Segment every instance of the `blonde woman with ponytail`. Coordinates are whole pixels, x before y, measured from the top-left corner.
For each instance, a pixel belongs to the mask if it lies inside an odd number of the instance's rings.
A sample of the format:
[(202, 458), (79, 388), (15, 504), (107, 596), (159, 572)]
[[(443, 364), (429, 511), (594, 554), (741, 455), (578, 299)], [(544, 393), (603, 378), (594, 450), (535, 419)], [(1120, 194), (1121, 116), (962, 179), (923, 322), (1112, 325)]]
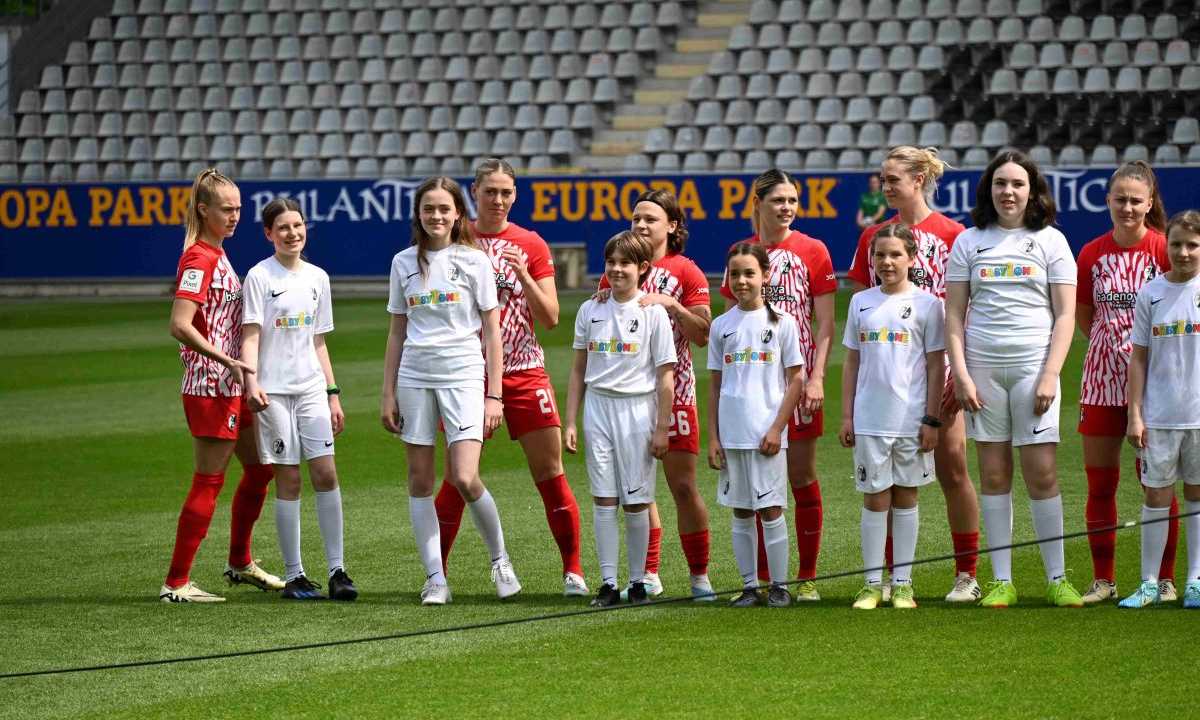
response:
[(271, 467), (259, 461), (251, 414), (243, 406), (243, 380), (253, 368), (240, 359), (242, 316), (242, 286), (221, 245), (235, 232), (241, 210), (240, 192), (234, 182), (215, 169), (207, 169), (196, 178), (188, 204), (183, 254), (178, 265), (170, 324), (171, 335), (179, 342), (184, 374), (182, 389), (184, 410), (193, 440), (195, 467), (191, 486), (178, 520), (175, 545), (168, 574), (158, 596), (164, 602), (221, 602), (224, 598), (204, 591), (189, 579), (191, 566), (211, 521), (230, 458), (236, 453), (244, 471), (233, 499), (229, 558), (223, 575), (229, 584), (247, 583), (265, 590), (281, 590), (282, 580), (262, 570), (251, 557), (250, 547), (253, 527), (260, 514), (272, 476)]
[[(912, 284), (945, 302), (945, 268), (955, 240), (964, 226), (929, 207), (940, 179), (948, 165), (939, 158), (937, 149), (900, 146), (889, 151), (882, 166), (880, 176), (884, 196), (889, 206), (898, 212), (889, 220), (866, 229), (862, 234), (848, 276), (857, 292), (880, 284), (871, 262), (869, 247), (881, 228), (901, 222), (911, 228), (917, 247)], [(946, 602), (975, 602), (981, 597), (981, 589), (976, 579), (977, 553), (979, 545), (979, 504), (967, 467), (965, 422), (954, 395), (952, 380), (947, 372), (940, 412), (932, 419), (939, 424), (938, 443), (934, 451), (935, 471), (946, 501), (947, 513), (956, 560), (956, 575), (953, 587), (945, 597)], [(886, 556), (887, 565), (891, 566), (891, 536), (889, 531)], [(883, 585), (883, 596), (888, 596), (891, 586)]]

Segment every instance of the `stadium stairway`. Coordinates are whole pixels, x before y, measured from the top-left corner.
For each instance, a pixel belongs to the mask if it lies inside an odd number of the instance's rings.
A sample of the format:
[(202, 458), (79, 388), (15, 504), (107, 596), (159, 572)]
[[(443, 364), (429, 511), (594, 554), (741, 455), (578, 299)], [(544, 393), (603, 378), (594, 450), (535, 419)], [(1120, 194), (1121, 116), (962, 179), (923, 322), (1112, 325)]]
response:
[(648, 130), (663, 127), (669, 105), (684, 100), (691, 79), (705, 73), (712, 54), (727, 49), (730, 29), (748, 20), (751, 2), (731, 2), (709, 1), (701, 3), (696, 13), (687, 26), (679, 28), (673, 49), (659, 56), (654, 72), (639, 79), (630, 101), (618, 105), (612, 115), (609, 128), (599, 129), (594, 137), (589, 154), (583, 156), (578, 164), (596, 172), (623, 172), (628, 155), (642, 152)]

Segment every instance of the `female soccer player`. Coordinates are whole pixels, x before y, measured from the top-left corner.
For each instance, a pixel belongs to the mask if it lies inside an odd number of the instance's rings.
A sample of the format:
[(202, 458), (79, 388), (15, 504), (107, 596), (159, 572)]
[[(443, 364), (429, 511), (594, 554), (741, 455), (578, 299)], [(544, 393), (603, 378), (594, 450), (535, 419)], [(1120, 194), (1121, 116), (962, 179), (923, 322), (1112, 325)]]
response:
[(741, 242), (733, 246), (727, 256), (726, 274), (737, 304), (714, 321), (710, 330), (707, 366), (711, 370), (708, 461), (711, 468), (720, 471), (717, 502), (733, 510), (732, 535), (734, 554), (743, 582), (743, 592), (730, 603), (737, 608), (761, 604), (757, 579), (757, 534), (754, 517), (761, 517), (771, 583), (766, 599), (770, 607), (787, 607), (793, 600), (786, 586), (789, 549), (788, 532), (785, 519), (787, 474), (786, 459), (787, 437), (783, 435), (804, 389), (803, 362), (795, 319), (777, 312), (763, 299), (762, 288), (771, 263), (762, 245)]
[(344, 569), (342, 500), (333, 456), (334, 436), (343, 431), (345, 418), (324, 335), (334, 330), (328, 274), (302, 257), (306, 241), (306, 223), (298, 203), (290, 198), (276, 198), (261, 211), (265, 234), (276, 252), (253, 267), (245, 277), (242, 356), (253, 371), (245, 375), (245, 390), (249, 409), (258, 414), (257, 430), (260, 459), (273, 465), (276, 481), (275, 514), (278, 538), (286, 569), (284, 599), (319, 599), (319, 586), (306, 577), (301, 559), (300, 544), (300, 460), (306, 460), (316, 495), (317, 514), (328, 566), (329, 598), (337, 600), (355, 600), (358, 591)]
[[(473, 225), (478, 240), (490, 260), (496, 280), (500, 310), (499, 322), (503, 344), (503, 396), (504, 416), (510, 437), (520, 443), (532, 476), (543, 503), (548, 524), (562, 558), (564, 596), (587, 596), (589, 592), (583, 576), (580, 558), (580, 524), (578, 504), (567, 481), (562, 463), (561, 422), (556, 407), (554, 389), (544, 368), (544, 353), (534, 332), (534, 322), (552, 330), (560, 321), (553, 263), (548, 245), (538, 234), (509, 221), (508, 216), (515, 201), (515, 172), (509, 162), (491, 157), (478, 165), (471, 189), (479, 216)], [(461, 522), (465, 501), (451, 483), (443, 483), (434, 502), (440, 524), (443, 564), (449, 555)]]
[[(848, 276), (858, 292), (879, 283), (868, 248), (876, 232), (892, 223), (901, 222), (909, 226), (916, 241), (918, 250), (912, 274), (914, 286), (944, 301), (946, 263), (955, 239), (964, 230), (963, 226), (929, 207), (946, 165), (937, 155), (937, 149), (900, 146), (889, 151), (881, 170), (884, 198), (898, 213), (885, 224), (872, 226), (862, 233)], [(955, 555), (956, 575), (953, 587), (945, 597), (947, 602), (975, 602), (982, 595), (976, 577), (979, 534), (979, 504), (967, 469), (965, 423), (954, 395), (952, 378), (947, 370), (941, 407), (931, 415), (939, 423), (938, 442), (933, 455), (937, 477), (946, 501), (947, 514)], [(889, 536), (885, 562), (891, 566), (891, 540)], [(884, 585), (885, 601), (889, 587)]]
[(448, 477), (465, 499), (490, 555), (493, 581), (501, 599), (517, 594), (522, 589), (506, 551), (500, 519), (493, 497), (479, 479), (479, 461), (483, 437), (498, 426), (502, 418), (502, 353), (495, 280), (487, 256), (478, 248), (466, 212), (466, 200), (458, 183), (447, 177), (434, 177), (423, 182), (414, 193), (413, 246), (396, 254), (392, 262), (388, 310), (391, 314), (380, 410), (383, 428), (400, 436), (406, 446), (410, 518), (426, 577), (420, 596), (424, 605), (443, 605), (452, 599), (442, 565), (438, 522), (432, 496), (435, 484), (434, 442), (440, 421), (446, 433)]
[[(1033, 522), (1048, 582), (1047, 600), (1055, 606), (1080, 607), (1080, 595), (1067, 579), (1062, 535), (1063, 513), (1056, 468), (1060, 400), (1059, 375), (1074, 332), (1076, 265), (1065, 237), (1052, 226), (1056, 205), (1039, 168), (1019, 151), (1003, 150), (989, 163), (979, 183), (972, 218), (975, 225), (956, 239), (947, 268), (946, 337), (958, 401), (968, 413), (968, 433), (976, 442), (981, 478), (983, 520), (992, 548), (1012, 544), (1012, 447), (1018, 447), (1024, 480), (1030, 496)], [(985, 607), (1009, 607), (1018, 601), (1011, 570), (1011, 549), (990, 550), (994, 579), (981, 603)]]
[[(792, 316), (797, 322), (799, 340), (808, 374), (803, 395), (789, 425), (788, 474), (794, 500), (799, 562), (799, 578), (804, 581), (797, 587), (796, 600), (816, 601), (821, 598), (814, 582), (822, 528), (822, 502), (815, 461), (816, 443), (823, 431), (824, 376), (834, 330), (834, 295), (837, 285), (828, 250), (822, 242), (790, 228), (797, 212), (798, 194), (793, 178), (781, 170), (771, 169), (754, 179), (752, 225), (756, 234), (747, 241), (764, 246), (772, 264), (763, 291), (764, 299), (777, 309)], [(721, 292), (731, 304), (735, 299), (726, 276), (721, 287)], [(760, 574), (768, 562), (760, 550), (759, 564)], [(760, 549), (766, 544), (760, 539)]]
[(850, 301), (843, 342), (848, 351), (843, 365), (841, 445), (854, 448), (856, 488), (864, 494), (860, 536), (867, 583), (855, 598), (854, 609), (875, 609), (882, 600), (882, 578), (889, 511), (893, 521), (895, 560), (891, 603), (898, 609), (916, 608), (911, 576), (919, 525), (917, 500), (918, 488), (931, 482), (931, 453), (936, 447), (945, 376), (943, 303), (931, 293), (919, 291), (909, 278), (918, 263), (919, 247), (914, 232), (904, 223), (892, 223), (879, 228), (870, 242), (869, 251), (878, 286), (855, 294)]
[[(1083, 372), (1078, 431), (1081, 435), (1088, 486), (1086, 517), (1090, 531), (1117, 525), (1116, 491), (1119, 483), (1121, 446), (1128, 422), (1126, 404), (1127, 370), (1131, 351), (1130, 332), (1133, 324), (1135, 299), (1141, 288), (1170, 267), (1164, 234), (1166, 217), (1155, 175), (1147, 163), (1136, 161), (1123, 164), (1109, 179), (1107, 201), (1114, 228), (1085, 245), (1078, 258), (1077, 325), (1090, 338)], [(1086, 605), (1117, 599), (1114, 569), (1116, 530), (1089, 534), (1094, 580), (1082, 599)], [(1176, 598), (1174, 579), (1178, 518), (1169, 520), (1166, 547), (1157, 574), (1160, 598), (1171, 602)], [(1172, 493), (1170, 515), (1178, 515), (1178, 503)]]
[(242, 315), (242, 286), (221, 245), (234, 232), (241, 212), (240, 192), (234, 182), (213, 168), (201, 172), (194, 182), (187, 210), (184, 250), (178, 266), (175, 297), (170, 318), (170, 334), (180, 342), (180, 354), (184, 369), (182, 388), (184, 410), (193, 440), (195, 468), (191, 487), (180, 514), (172, 560), (159, 596), (163, 602), (220, 602), (225, 598), (204, 591), (188, 579), (198, 547), (207, 533), (231, 455), (236, 453), (244, 471), (233, 500), (229, 559), (224, 574), (228, 584), (247, 583), (268, 591), (284, 588), (281, 579), (262, 570), (251, 557), (250, 549), (253, 527), (260, 514), (272, 475), (270, 466), (260, 463), (250, 414), (243, 411), (242, 384), (249, 366), (240, 359)]
[(1191, 393), (1179, 391), (1183, 388), (1195, 388), (1200, 381), (1200, 211), (1190, 210), (1174, 215), (1167, 227), (1167, 247), (1171, 268), (1145, 285), (1136, 296), (1135, 318), (1132, 330), (1132, 350), (1128, 373), (1128, 440), (1140, 452), (1145, 500), (1141, 516), (1141, 571), (1143, 581), (1136, 592), (1120, 602), (1122, 608), (1141, 608), (1162, 602), (1157, 575), (1169, 531), (1165, 520), (1170, 514), (1176, 479), (1184, 479), (1188, 566), (1183, 607), (1200, 610), (1200, 415)]
[[(695, 377), (690, 344), (705, 345), (712, 316), (707, 279), (697, 265), (683, 254), (688, 236), (685, 217), (674, 194), (667, 190), (651, 190), (642, 193), (635, 202), (630, 231), (649, 240), (654, 250), (652, 269), (641, 284), (641, 304), (662, 304), (671, 321), (677, 359), (674, 371), (674, 392), (670, 421), (668, 452), (662, 459), (665, 476), (676, 506), (679, 537), (689, 568), (692, 597), (699, 601), (712, 601), (716, 598), (707, 574), (710, 546), (707, 510), (696, 482), (696, 462), (699, 451), (699, 429), (695, 390)], [(648, 553), (646, 587), (651, 596), (660, 595), (663, 589), (658, 573), (660, 552), (661, 526), (656, 503), (650, 505), (650, 544)], [(600, 288), (608, 288), (607, 278), (601, 278)], [(602, 303), (605, 296), (602, 292), (597, 298)]]
[(564, 445), (571, 454), (578, 451), (578, 436), (575, 419), (583, 402), (587, 466), (594, 504), (594, 527), (602, 585), (591, 605), (603, 607), (618, 604), (617, 577), (618, 542), (617, 505), (625, 507), (630, 602), (639, 603), (648, 601), (644, 578), (649, 532), (648, 504), (655, 496), (656, 474), (653, 460), (666, 454), (673, 385), (672, 370), (676, 360), (667, 313), (659, 304), (641, 305), (639, 287), (650, 270), (653, 248), (647, 239), (625, 230), (607, 241), (605, 248), (605, 273), (613, 291), (609, 302), (585, 301), (577, 314), (573, 343), (574, 359), (569, 380)]

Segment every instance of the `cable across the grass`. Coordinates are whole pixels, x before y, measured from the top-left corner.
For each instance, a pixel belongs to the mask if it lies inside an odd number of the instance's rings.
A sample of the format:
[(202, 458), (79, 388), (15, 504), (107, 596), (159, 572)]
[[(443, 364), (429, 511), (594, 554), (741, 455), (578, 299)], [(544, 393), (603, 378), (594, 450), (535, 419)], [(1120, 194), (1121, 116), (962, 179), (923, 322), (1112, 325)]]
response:
[[(290, 652), (422, 637), (563, 619), (601, 613), (694, 602), (694, 597), (689, 595), (649, 601), (645, 603), (618, 605), (601, 608), (584, 607), (574, 610), (524, 617), (356, 638), (219, 653), (117, 663), (6, 673), (0, 673), (0, 679), (7, 679), (92, 672), (168, 665)], [(986, 553), (995, 550), (1018, 549), (1054, 541), (1080, 538), (1099, 533), (1125, 530), (1140, 526), (1200, 515), (1200, 510), (1147, 520), (1132, 520), (1115, 525), (1069, 533), (1041, 540), (1028, 540), (997, 547), (985, 547), (978, 550), (945, 554), (912, 560), (911, 566), (923, 565), (953, 560), (961, 556)], [(860, 575), (869, 570), (884, 570), (883, 566), (828, 573), (816, 576), (812, 581), (824, 581)], [(744, 588), (715, 591), (705, 596), (716, 597), (739, 594)], [(794, 585), (809, 580), (792, 580), (781, 584)]]

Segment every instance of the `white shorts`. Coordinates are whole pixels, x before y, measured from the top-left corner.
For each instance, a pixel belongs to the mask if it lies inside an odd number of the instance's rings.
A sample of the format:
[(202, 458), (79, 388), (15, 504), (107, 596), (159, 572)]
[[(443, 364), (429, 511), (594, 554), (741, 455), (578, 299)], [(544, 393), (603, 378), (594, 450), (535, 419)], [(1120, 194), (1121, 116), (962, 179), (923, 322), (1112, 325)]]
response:
[(404, 442), (415, 445), (434, 446), (440, 422), (444, 431), (447, 445), (464, 440), (483, 441), (484, 405), (485, 398), (482, 382), (472, 385), (448, 388), (426, 388), (396, 387), (396, 397), (399, 416), (400, 437)]
[(654, 393), (634, 396), (612, 396), (589, 391), (585, 394), (583, 425), (586, 464), (592, 497), (617, 498), (622, 505), (640, 504), (654, 502), (657, 476), (655, 462), (650, 446), (656, 422), (657, 399)]
[(1061, 384), (1056, 385), (1055, 398), (1046, 412), (1040, 416), (1034, 413), (1036, 383), (1043, 366), (1030, 364), (1025, 366), (996, 367), (968, 366), (968, 372), (977, 389), (977, 396), (984, 406), (979, 412), (965, 414), (968, 436), (976, 441), (991, 442), (1010, 442), (1014, 446), (1060, 442), (1059, 426), (1061, 399)]
[(1152, 488), (1172, 487), (1179, 478), (1189, 485), (1200, 485), (1200, 429), (1146, 429), (1146, 445), (1139, 453), (1142, 471), (1141, 483)]
[(855, 435), (853, 454), (855, 465), (855, 488), (866, 495), (882, 492), (894, 486), (909, 487), (919, 487), (934, 481), (933, 452), (919, 452), (919, 439), (911, 437), (889, 437), (869, 435)]
[(720, 472), (718, 483), (717, 502), (723, 506), (737, 509), (756, 510), (772, 507), (787, 508), (787, 453), (784, 449), (771, 456), (767, 456), (754, 449), (725, 449), (725, 469)]
[(313, 391), (302, 395), (269, 394), (269, 405), (256, 415), (255, 427), (257, 434), (260, 461), (266, 464), (299, 465), (301, 461), (334, 454), (334, 441), (328, 397), (322, 386)]

